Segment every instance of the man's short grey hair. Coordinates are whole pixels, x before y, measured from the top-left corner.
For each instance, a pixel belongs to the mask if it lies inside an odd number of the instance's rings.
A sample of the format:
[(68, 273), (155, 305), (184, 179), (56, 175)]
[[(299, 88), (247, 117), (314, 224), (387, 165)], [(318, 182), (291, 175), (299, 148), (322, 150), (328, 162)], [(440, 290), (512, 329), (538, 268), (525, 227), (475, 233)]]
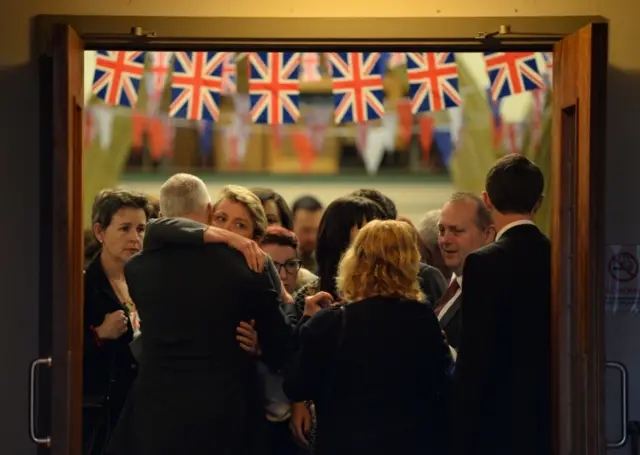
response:
[(449, 201), (451, 202), (463, 200), (470, 200), (476, 203), (477, 209), (475, 223), (478, 228), (482, 231), (484, 231), (493, 225), (493, 219), (491, 214), (481, 197), (474, 193), (470, 192), (456, 192), (450, 197)]
[(160, 210), (162, 216), (171, 217), (184, 217), (188, 215), (202, 212), (211, 201), (206, 185), (201, 179), (193, 175), (184, 173), (178, 173), (169, 178), (160, 189)]
[(434, 209), (427, 212), (420, 221), (417, 228), (419, 236), (427, 247), (432, 247), (433, 245), (437, 245), (439, 232), (438, 229), (438, 224), (441, 212), (441, 209)]

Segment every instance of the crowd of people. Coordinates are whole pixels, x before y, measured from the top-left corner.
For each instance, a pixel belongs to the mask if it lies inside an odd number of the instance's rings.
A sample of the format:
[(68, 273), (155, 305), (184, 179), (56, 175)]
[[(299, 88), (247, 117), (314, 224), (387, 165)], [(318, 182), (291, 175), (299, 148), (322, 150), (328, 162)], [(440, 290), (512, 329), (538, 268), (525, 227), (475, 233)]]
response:
[(551, 450), (550, 303), (550, 243), (532, 221), (543, 199), (543, 177), (539, 167), (521, 155), (511, 155), (498, 160), (487, 175), (483, 194), (454, 193), (440, 210), (428, 212), (417, 226), (399, 214), (393, 201), (375, 189), (362, 189), (334, 200), (325, 207), (312, 195), (301, 197), (290, 206), (275, 190), (228, 185), (214, 201), (200, 178), (184, 173), (173, 175), (161, 187), (158, 201), (126, 189), (102, 190), (94, 200), (91, 233), (87, 236), (84, 304), (83, 453), (87, 455), (351, 455), (356, 454), (549, 455)]

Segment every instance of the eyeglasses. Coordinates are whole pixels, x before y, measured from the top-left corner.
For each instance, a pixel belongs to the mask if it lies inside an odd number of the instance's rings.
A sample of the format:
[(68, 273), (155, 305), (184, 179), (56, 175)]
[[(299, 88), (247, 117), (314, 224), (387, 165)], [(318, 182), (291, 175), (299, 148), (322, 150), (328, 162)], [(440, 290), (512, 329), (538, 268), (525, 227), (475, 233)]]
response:
[(284, 264), (274, 261), (274, 264), (279, 273), (280, 273), (283, 267), (288, 274), (295, 274), (300, 270), (302, 262), (300, 259), (289, 259)]

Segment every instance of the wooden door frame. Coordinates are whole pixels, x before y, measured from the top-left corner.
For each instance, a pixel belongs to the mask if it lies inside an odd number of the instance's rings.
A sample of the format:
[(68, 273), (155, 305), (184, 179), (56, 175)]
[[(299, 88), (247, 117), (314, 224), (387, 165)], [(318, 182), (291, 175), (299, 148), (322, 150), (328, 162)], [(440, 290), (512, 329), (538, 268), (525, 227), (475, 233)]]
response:
[[(46, 15), (35, 18), (35, 48), (41, 64), (41, 83), (51, 65), (51, 45), (56, 24), (66, 24), (72, 27), (83, 40), (87, 50), (237, 50), (277, 49), (322, 50), (356, 49), (405, 51), (412, 50), (469, 52), (496, 51), (551, 51), (554, 43), (592, 23), (606, 24), (606, 20), (598, 16), (554, 17), (430, 18), (197, 18), (99, 16), (64, 16)], [(64, 175), (77, 156), (53, 145), (53, 129), (47, 124), (52, 115), (50, 90), (42, 90), (41, 117), (41, 174), (43, 183), (41, 207), (43, 221), (42, 226), (41, 247), (47, 259), (41, 266), (43, 289), (41, 293), (42, 314), (52, 314), (51, 305), (72, 305), (65, 301), (65, 295), (79, 295), (82, 290), (82, 274), (77, 265), (60, 260), (55, 253), (58, 248), (72, 249), (82, 248), (83, 232), (70, 232), (83, 224), (74, 218), (79, 215), (73, 210), (52, 216), (50, 207), (62, 207), (64, 190), (52, 192), (53, 176)], [(603, 256), (595, 246), (604, 244), (604, 228), (602, 222), (591, 224), (580, 223), (584, 208), (588, 213), (604, 214), (604, 181), (594, 174), (575, 176), (575, 180), (558, 178), (563, 172), (562, 148), (554, 143), (552, 153), (553, 206), (552, 245), (562, 242), (562, 234), (572, 222), (581, 227), (577, 231), (576, 245), (589, 245), (587, 256), (580, 256), (590, 264), (579, 269), (574, 285), (593, 291), (597, 297), (603, 294)], [(595, 321), (595, 333), (579, 333), (580, 343), (593, 358), (592, 362), (604, 362), (602, 322), (604, 318), (604, 309), (587, 308)], [(560, 314), (566, 299), (563, 295), (558, 268), (567, 263), (559, 247), (552, 250), (552, 310), (555, 315)], [(576, 211), (565, 204), (572, 180), (583, 189), (589, 199), (580, 201)], [(604, 434), (604, 417), (596, 412), (589, 414), (588, 428), (596, 430), (597, 435), (581, 434), (580, 437), (601, 439)], [(556, 345), (570, 350), (569, 341), (558, 336), (564, 332), (558, 320), (553, 319), (552, 328)], [(516, 34), (481, 40), (478, 35), (495, 33), (507, 23)], [(604, 175), (604, 146), (600, 154), (590, 157), (600, 168), (600, 176)], [(595, 381), (601, 397), (604, 386), (601, 374)], [(570, 435), (560, 435), (556, 424), (555, 444)], [(560, 366), (557, 357), (553, 365), (554, 378), (559, 373)], [(555, 393), (555, 418), (561, 406)], [(139, 36), (132, 33), (132, 27), (139, 27)]]

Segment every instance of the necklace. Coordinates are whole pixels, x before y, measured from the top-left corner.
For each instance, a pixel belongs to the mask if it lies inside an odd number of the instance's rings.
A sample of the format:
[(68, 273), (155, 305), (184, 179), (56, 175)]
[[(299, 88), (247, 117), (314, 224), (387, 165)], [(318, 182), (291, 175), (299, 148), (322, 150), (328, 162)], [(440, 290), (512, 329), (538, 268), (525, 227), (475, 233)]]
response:
[(135, 304), (129, 295), (128, 288), (125, 281), (109, 279), (111, 286), (119, 301), (125, 308), (134, 333), (134, 337), (137, 337), (140, 333), (140, 319)]

